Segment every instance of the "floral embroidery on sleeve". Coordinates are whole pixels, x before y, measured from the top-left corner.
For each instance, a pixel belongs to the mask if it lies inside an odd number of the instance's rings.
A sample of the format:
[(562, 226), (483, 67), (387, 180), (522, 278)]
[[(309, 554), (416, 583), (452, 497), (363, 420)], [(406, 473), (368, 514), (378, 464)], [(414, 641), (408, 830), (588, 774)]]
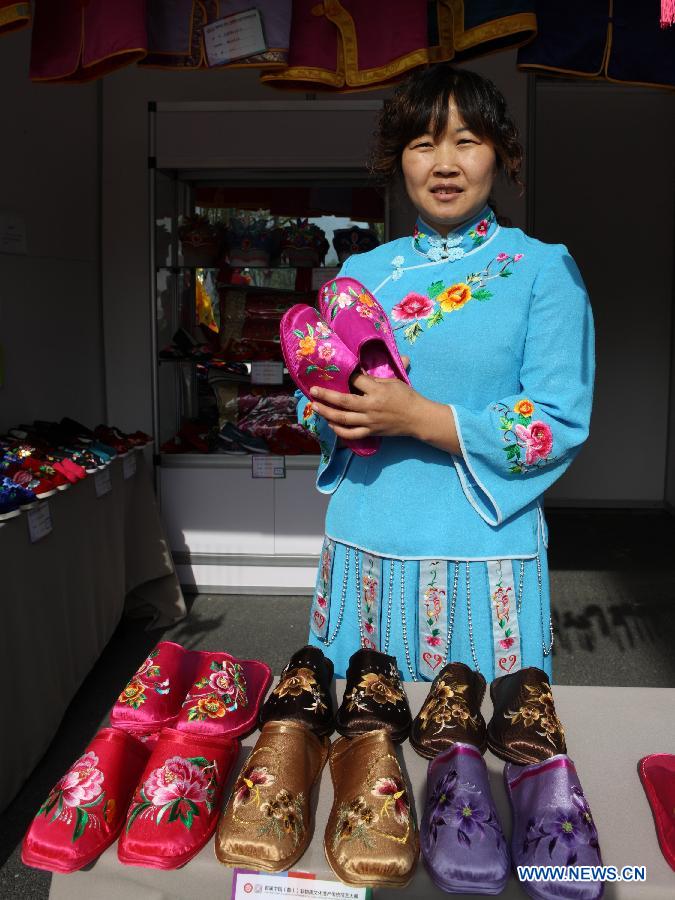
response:
[(503, 450), (510, 465), (509, 472), (516, 474), (522, 474), (549, 463), (557, 457), (550, 456), (553, 445), (553, 435), (550, 427), (541, 420), (531, 420), (535, 410), (534, 404), (528, 398), (520, 399), (511, 410), (506, 404), (496, 403), (492, 409), (500, 415), (500, 429), (504, 432), (503, 439), (505, 443)]
[(330, 456), (330, 446), (321, 438), (318, 427), (317, 416), (314, 410), (311, 402), (307, 402), (303, 410), (301, 426), (313, 435), (319, 444), (321, 455), (321, 463), (328, 463)]

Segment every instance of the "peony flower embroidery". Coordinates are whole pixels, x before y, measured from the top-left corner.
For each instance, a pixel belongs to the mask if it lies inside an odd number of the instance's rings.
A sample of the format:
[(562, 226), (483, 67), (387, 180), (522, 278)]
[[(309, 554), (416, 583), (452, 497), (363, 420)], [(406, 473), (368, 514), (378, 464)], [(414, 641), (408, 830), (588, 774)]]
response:
[[(221, 718), (226, 714), (247, 706), (246, 683), (241, 664), (225, 660), (221, 662), (211, 661), (211, 674), (197, 680), (183, 702), (183, 706), (190, 706), (188, 710), (188, 721), (198, 720), (203, 721), (209, 718)], [(199, 694), (200, 690), (206, 690), (207, 694)]]
[(200, 807), (204, 806), (209, 814), (213, 808), (213, 802), (218, 782), (218, 773), (215, 761), (210, 761), (203, 757), (188, 757), (175, 756), (167, 759), (164, 764), (151, 772), (134, 798), (134, 802), (130, 808), (126, 826), (127, 833), (139, 816), (152, 818), (158, 826), (163, 820), (169, 823), (180, 821), (186, 829), (191, 829), (195, 817), (200, 815)]
[(416, 293), (410, 293), (401, 301), (392, 308), (392, 318), (396, 321), (408, 321), (426, 318), (431, 315), (434, 309), (434, 304), (432, 299)]
[(147, 699), (146, 691), (153, 690), (160, 695), (166, 695), (170, 693), (170, 678), (158, 682), (161, 675), (161, 667), (154, 662), (160, 651), (156, 648), (149, 655), (118, 697), (118, 703), (127, 704), (134, 709), (138, 709)]
[(336, 352), (332, 345), (328, 343), (324, 343), (319, 346), (318, 353), (319, 357), (323, 360), (328, 362), (335, 356)]
[[(51, 816), (50, 822), (62, 820), (69, 824), (75, 816), (75, 826), (71, 840), (72, 844), (80, 838), (90, 823), (96, 828), (102, 827), (97, 814), (92, 810), (103, 802), (105, 795), (103, 788), (104, 776), (99, 767), (99, 760), (95, 751), (88, 751), (79, 758), (53, 788), (44, 804), (40, 808), (36, 817), (40, 815)], [(114, 811), (114, 800), (109, 800), (104, 810), (111, 804)], [(107, 821), (103, 812), (103, 821)]]
[(359, 686), (364, 688), (366, 695), (375, 700), (378, 704), (395, 703), (404, 699), (404, 695), (393, 680), (386, 676), (373, 673), (368, 673), (363, 676)]
[(515, 425), (515, 431), (521, 444), (526, 449), (526, 465), (532, 465), (539, 460), (545, 460), (549, 455), (551, 451), (553, 442), (552, 433), (550, 427), (542, 421), (534, 421), (529, 426), (525, 426), (518, 424)]
[(295, 697), (299, 696), (303, 692), (311, 692), (316, 685), (316, 681), (315, 676), (312, 670), (304, 667), (290, 669), (284, 676), (272, 693), (277, 696), (284, 697), (288, 695)]

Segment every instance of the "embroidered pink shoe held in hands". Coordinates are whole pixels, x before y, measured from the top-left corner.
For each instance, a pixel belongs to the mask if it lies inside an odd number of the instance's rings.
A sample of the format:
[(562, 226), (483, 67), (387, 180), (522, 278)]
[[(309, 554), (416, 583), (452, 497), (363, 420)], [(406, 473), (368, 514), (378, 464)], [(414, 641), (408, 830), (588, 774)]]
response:
[(326, 282), (319, 291), (319, 310), (323, 318), (357, 357), (363, 372), (376, 378), (398, 378), (409, 385), (410, 381), (403, 363), (386, 313), (372, 294), (358, 281), (349, 277), (337, 277)]
[(22, 862), (32, 867), (65, 874), (79, 870), (93, 861), (116, 840), (121, 830), (132, 795), (151, 751), (137, 738), (123, 731), (112, 728), (104, 728), (98, 732), (86, 749), (54, 787), (37, 813), (24, 839), (22, 847)]
[[(327, 388), (342, 393), (351, 393), (350, 377), (360, 369), (358, 357), (328, 325), (315, 309), (305, 304), (296, 304), (285, 313), (280, 322), (280, 339), (282, 351), (289, 373), (296, 384), (307, 397), (311, 397), (311, 388), (315, 386)], [(382, 439), (374, 437), (355, 441), (344, 442), (358, 455), (369, 456), (376, 452)]]

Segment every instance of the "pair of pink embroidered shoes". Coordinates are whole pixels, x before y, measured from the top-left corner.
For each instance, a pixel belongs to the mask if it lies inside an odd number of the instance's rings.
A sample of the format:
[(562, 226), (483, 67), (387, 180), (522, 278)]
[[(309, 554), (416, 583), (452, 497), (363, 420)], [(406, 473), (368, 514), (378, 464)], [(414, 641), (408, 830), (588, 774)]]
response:
[[(373, 295), (360, 282), (348, 277), (338, 277), (327, 282), (320, 289), (318, 310), (305, 304), (296, 304), (285, 313), (281, 321), (280, 332), (281, 345), (288, 372), (305, 395), (311, 399), (310, 391), (313, 386), (324, 387), (343, 393), (351, 393), (350, 378), (357, 370), (381, 378), (398, 378), (410, 385), (387, 315)], [(379, 436), (345, 443), (358, 455), (368, 456), (376, 453), (381, 441)]]
[(114, 727), (101, 729), (49, 794), (33, 820), (22, 844), (22, 861), (29, 866), (61, 873), (73, 872), (91, 863), (120, 836), (117, 855), (122, 863), (170, 870), (185, 864), (198, 853), (215, 831), (224, 788), (239, 751), (238, 737), (254, 728), (259, 709), (272, 674), (268, 666), (261, 662), (236, 659), (227, 653), (187, 651), (173, 642), (160, 642), (129, 682), (113, 708), (111, 719)]

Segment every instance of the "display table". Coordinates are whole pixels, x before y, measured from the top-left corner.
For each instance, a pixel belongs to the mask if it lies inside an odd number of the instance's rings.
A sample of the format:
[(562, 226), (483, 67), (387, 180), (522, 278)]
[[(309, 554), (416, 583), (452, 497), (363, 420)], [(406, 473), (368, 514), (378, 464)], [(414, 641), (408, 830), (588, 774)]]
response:
[[(30, 542), (27, 513), (0, 524), (0, 575), (3, 625), (0, 629), (0, 681), (4, 698), (0, 710), (0, 812), (14, 796), (54, 738), (66, 708), (104, 648), (120, 620), (127, 596), (131, 606), (152, 609), (158, 624), (169, 624), (187, 613), (163, 531), (144, 454), (136, 450), (129, 462), (117, 458), (104, 471), (110, 475), (110, 491), (97, 497), (95, 475), (48, 499), (53, 531), (35, 543)], [(99, 491), (108, 487), (99, 481)]]
[[(618, 883), (606, 885), (605, 896), (609, 900), (672, 899), (675, 893), (675, 875), (660, 853), (650, 810), (637, 775), (637, 759), (651, 752), (675, 750), (675, 689), (656, 689), (556, 686), (553, 690), (558, 713), (565, 725), (568, 745), (597, 826), (604, 864), (617, 866), (644, 865), (648, 871), (646, 884)], [(120, 865), (114, 844), (87, 872), (53, 876), (49, 900), (126, 900), (172, 898), (220, 900), (231, 897), (231, 870), (216, 861), (212, 839), (199, 855), (182, 869), (168, 872)], [(318, 877), (334, 879), (323, 853), (323, 836), (332, 801), (332, 787), (328, 766), (324, 768), (319, 790), (314, 836), (310, 847), (294, 869), (316, 873)], [(401, 747), (404, 769), (411, 783), (418, 821), (423, 810), (427, 764), (406, 741)], [(432, 884), (420, 860), (413, 880), (404, 891), (385, 888), (375, 890), (376, 898), (400, 898), (403, 894), (416, 898), (439, 898), (447, 896)], [(486, 756), (493, 794), (507, 837), (510, 833), (510, 815), (502, 779), (503, 763), (488, 752)], [(413, 716), (420, 709), (428, 691), (429, 684), (406, 684)], [(513, 877), (501, 896), (509, 899), (526, 895)], [(244, 739), (239, 766), (256, 741), (256, 734)], [(487, 721), (492, 711), (488, 700), (482, 708)], [(230, 778), (226, 797), (239, 770), (238, 765)], [(342, 697), (344, 681), (337, 682), (337, 697)]]

